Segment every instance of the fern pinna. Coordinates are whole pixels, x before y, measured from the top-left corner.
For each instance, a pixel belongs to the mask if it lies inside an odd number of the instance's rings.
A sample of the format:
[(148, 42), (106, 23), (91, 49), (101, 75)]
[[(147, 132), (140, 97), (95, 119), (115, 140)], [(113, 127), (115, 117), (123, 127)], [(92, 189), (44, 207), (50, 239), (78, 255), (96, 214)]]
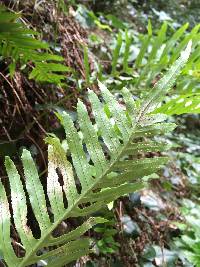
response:
[[(77, 107), (79, 130), (76, 129), (70, 117), (66, 112), (58, 115), (65, 130), (68, 147), (68, 154), (71, 160), (66, 156), (66, 152), (58, 138), (53, 136), (47, 137), (48, 147), (48, 168), (47, 187), (45, 191), (40, 181), (36, 166), (29, 151), (24, 150), (22, 154), (22, 160), (24, 171), (24, 179), (23, 183), (13, 162), (8, 156), (5, 163), (10, 185), (10, 205), (3, 185), (0, 181), (0, 253), (8, 267), (24, 267), (40, 262), (49, 267), (59, 267), (90, 252), (91, 239), (82, 235), (94, 225), (106, 221), (102, 218), (91, 217), (76, 229), (59, 236), (55, 236), (55, 230), (62, 221), (70, 217), (78, 217), (89, 216), (106, 204), (116, 199), (120, 196), (143, 188), (145, 184), (142, 178), (155, 172), (169, 160), (165, 157), (141, 158), (136, 156), (141, 153), (157, 151), (164, 151), (168, 148), (164, 143), (150, 142), (145, 138), (171, 131), (175, 124), (162, 122), (163, 116), (150, 114), (151, 110), (155, 108), (174, 81), (189, 57), (191, 47), (189, 45), (165, 75), (158, 83), (148, 97), (141, 103), (141, 107), (138, 111), (131, 95), (125, 88), (122, 92), (124, 103), (122, 107), (102, 83), (100, 85), (102, 100), (91, 90), (88, 94), (92, 109), (93, 119), (90, 119), (85, 105), (79, 100)], [(30, 227), (27, 223), (27, 199), (40, 228), (40, 238), (35, 238)], [(10, 230), (12, 221), (19, 236), (23, 257), (17, 257), (13, 248)], [(62, 186), (59, 181), (58, 170), (62, 175), (63, 181)], [(48, 209), (46, 201), (48, 197)], [(79, 185), (77, 190), (77, 180)]]

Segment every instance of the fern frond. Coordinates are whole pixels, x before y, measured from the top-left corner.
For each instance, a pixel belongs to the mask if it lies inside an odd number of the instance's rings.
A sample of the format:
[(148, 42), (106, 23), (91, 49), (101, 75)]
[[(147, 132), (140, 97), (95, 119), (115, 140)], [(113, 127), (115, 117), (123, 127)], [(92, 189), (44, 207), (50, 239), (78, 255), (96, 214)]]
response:
[[(142, 189), (146, 183), (142, 178), (155, 172), (169, 160), (165, 157), (143, 158), (137, 156), (152, 151), (161, 151), (167, 149), (166, 143), (147, 142), (146, 138), (164, 132), (171, 131), (175, 124), (164, 123), (165, 116), (149, 115), (150, 105), (154, 105), (155, 100), (151, 98), (148, 108), (143, 108), (146, 104), (142, 106), (142, 111), (137, 114), (134, 101), (127, 89), (122, 90), (124, 103), (123, 107), (114, 97), (103, 84), (99, 83), (102, 97), (101, 101), (93, 91), (89, 91), (88, 95), (90, 100), (94, 119), (90, 118), (85, 105), (79, 100), (77, 108), (79, 129), (78, 131), (69, 115), (65, 112), (58, 116), (65, 130), (70, 158), (66, 156), (66, 152), (58, 138), (49, 136), (46, 140), (48, 144), (48, 167), (47, 188), (45, 192), (39, 178), (38, 171), (29, 151), (24, 150), (22, 154), (22, 160), (24, 171), (24, 180), (23, 184), (14, 162), (8, 157), (4, 160), (9, 179), (11, 196), (12, 214), (11, 214), (4, 186), (0, 182), (0, 250), (8, 267), (24, 267), (44, 260), (48, 266), (59, 267), (90, 252), (90, 238), (81, 236), (95, 224), (104, 222), (103, 218), (90, 218), (76, 229), (61, 236), (55, 236), (54, 231), (60, 224), (64, 220), (71, 217), (89, 216), (107, 204), (122, 195)], [(12, 217), (24, 251), (24, 256), (20, 258), (15, 255), (10, 236), (11, 217)], [(184, 65), (189, 54), (189, 47), (177, 61), (160, 83), (158, 90), (164, 86), (169, 76), (176, 77), (180, 71), (180, 59)], [(40, 237), (36, 239), (27, 221), (27, 200), (28, 198), (40, 231)], [(59, 172), (62, 177), (62, 184), (60, 180)], [(47, 198), (49, 203), (47, 208)]]
[(120, 50), (122, 46), (122, 35), (120, 31), (117, 37), (115, 50), (114, 48), (113, 52), (112, 61), (111, 66), (112, 64), (112, 70), (111, 72), (112, 76), (115, 76), (117, 72), (117, 65), (120, 53)]
[[(17, 20), (21, 16), (18, 14), (12, 13), (8, 11), (0, 5), (0, 54), (5, 58), (9, 58), (12, 62), (9, 67), (11, 76), (13, 75), (15, 70), (16, 63), (19, 62), (23, 64), (28, 64), (26, 63), (31, 62), (35, 65), (29, 76), (30, 79), (34, 79), (40, 82), (47, 82), (57, 84), (61, 84), (65, 77), (62, 73), (69, 71), (69, 68), (68, 68), (59, 62), (65, 60), (60, 56), (55, 55), (48, 52), (50, 46), (45, 42), (35, 39), (34, 35), (35, 36), (39, 34), (38, 32), (28, 29), (24, 25)], [(41, 50), (46, 52), (41, 53)], [(57, 62), (52, 64), (52, 61)]]
[(172, 115), (176, 114), (178, 115), (186, 113), (194, 113), (192, 114), (198, 113), (199, 115), (200, 111), (200, 94), (189, 94), (187, 95), (182, 95), (178, 96), (174, 99), (172, 99), (165, 104), (160, 107), (153, 112), (156, 113), (164, 113), (162, 114)]
[(123, 70), (126, 74), (126, 71), (128, 74), (129, 70), (128, 61), (129, 60), (130, 48), (132, 40), (131, 36), (129, 36), (127, 29), (125, 32), (125, 49), (123, 59)]
[(30, 80), (31, 79), (35, 79), (36, 81), (43, 82), (47, 82), (57, 84), (62, 84), (62, 79), (63, 81), (66, 77), (64, 74), (67, 72), (72, 72), (72, 69), (59, 63), (41, 62), (35, 62), (35, 67), (31, 72), (29, 75)]
[[(151, 34), (151, 32), (143, 36), (142, 37), (141, 49), (136, 59), (135, 63), (133, 67), (137, 70), (139, 77), (136, 82), (137, 87), (150, 87), (150, 83), (162, 72), (166, 72), (166, 71), (171, 64), (173, 64), (178, 57), (180, 53), (188, 43), (191, 39), (193, 44), (193, 51), (192, 55), (190, 59), (185, 66), (183, 70), (183, 74), (182, 79), (177, 81), (177, 90), (182, 90), (183, 86), (186, 91), (191, 86), (193, 82), (190, 75), (187, 74), (196, 68), (198, 68), (198, 61), (200, 55), (198, 45), (200, 41), (199, 28), (200, 30), (200, 24), (196, 25), (191, 32), (186, 32), (188, 26), (188, 22), (175, 31), (173, 35), (169, 37), (166, 37), (167, 29), (167, 25), (165, 22), (161, 27), (156, 36)], [(194, 86), (193, 91), (194, 93)]]
[(143, 38), (139, 54), (138, 55), (135, 62), (135, 67), (137, 68), (141, 66), (143, 58), (144, 58), (145, 54), (150, 42), (152, 35), (152, 29), (151, 22), (149, 19), (148, 24), (148, 28), (147, 26), (148, 31), (148, 35), (144, 36), (144, 40)]
[(0, 53), (5, 57), (13, 57), (17, 61), (20, 57), (24, 57), (26, 55), (29, 60), (31, 59), (31, 52), (36, 50), (37, 49), (48, 49), (49, 47), (47, 43), (39, 41), (32, 37), (33, 35), (37, 35), (38, 33), (23, 26), (23, 24), (17, 21), (16, 21), (20, 16), (16, 14), (9, 12), (4, 9), (0, 9), (1, 24), (0, 31), (0, 40), (1, 44), (0, 49)]

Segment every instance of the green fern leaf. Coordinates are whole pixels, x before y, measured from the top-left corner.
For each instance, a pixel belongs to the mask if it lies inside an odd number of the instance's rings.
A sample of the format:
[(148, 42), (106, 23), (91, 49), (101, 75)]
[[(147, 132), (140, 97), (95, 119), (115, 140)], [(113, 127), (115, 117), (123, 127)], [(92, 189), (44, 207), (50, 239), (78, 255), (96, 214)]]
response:
[[(90, 216), (99, 209), (122, 195), (142, 189), (147, 184), (142, 178), (155, 172), (169, 160), (165, 157), (143, 158), (137, 156), (152, 151), (161, 151), (167, 149), (166, 144), (146, 141), (146, 137), (164, 133), (173, 129), (175, 124), (164, 123), (165, 116), (148, 114), (151, 105), (155, 104), (155, 98), (158, 92), (153, 94), (148, 103), (144, 102), (141, 111), (136, 112), (135, 104), (129, 92), (125, 89), (123, 90), (124, 106), (119, 103), (103, 84), (99, 83), (102, 97), (101, 101), (93, 91), (88, 91), (89, 99), (91, 103), (94, 120), (90, 119), (85, 105), (80, 100), (77, 107), (79, 129), (78, 131), (69, 115), (65, 112), (58, 116), (65, 130), (68, 147), (68, 157), (58, 138), (49, 136), (46, 140), (48, 144), (48, 172), (46, 193), (41, 183), (36, 166), (29, 151), (24, 150), (22, 154), (22, 160), (24, 172), (24, 180), (22, 181), (16, 167), (10, 158), (6, 157), (5, 164), (9, 179), (12, 213), (9, 208), (9, 204), (4, 187), (0, 181), (0, 251), (8, 267), (25, 267), (43, 260), (47, 266), (60, 267), (90, 252), (90, 246), (91, 240), (82, 235), (94, 225), (106, 221), (101, 218), (90, 218), (76, 229), (59, 236), (55, 236), (55, 230), (66, 218)], [(169, 77), (175, 78), (180, 70), (180, 63), (184, 64), (189, 53), (188, 47), (157, 88), (160, 93)], [(11, 216), (13, 220), (15, 228), (19, 236), (20, 246), (24, 256), (19, 258), (15, 254), (10, 236)], [(40, 230), (40, 236), (36, 238), (33, 229), (27, 224), (27, 199), (31, 207)], [(62, 177), (62, 184), (59, 178), (58, 171)], [(140, 142), (137, 141), (140, 136)]]
[[(60, 63), (54, 63), (59, 62), (65, 60), (60, 56), (48, 53), (49, 45), (45, 42), (35, 39), (34, 36), (38, 35), (38, 32), (28, 29), (21, 23), (17, 19), (21, 16), (18, 14), (12, 13), (8, 11), (0, 5), (0, 54), (5, 58), (10, 58), (12, 61), (9, 68), (11, 76), (13, 76), (15, 71), (15, 67), (17, 62), (21, 62), (22, 64), (26, 64), (31, 61), (35, 66), (31, 72), (28, 78), (41, 82), (47, 82), (56, 84), (61, 85), (66, 76), (62, 73), (70, 71), (72, 70), (65, 66)], [(42, 49), (42, 53), (40, 52)]]
[(143, 115), (143, 113), (149, 112), (155, 109), (161, 101), (162, 100), (164, 96), (172, 86), (183, 67), (186, 63), (188, 61), (191, 50), (192, 42), (190, 41), (184, 51), (182, 51), (180, 58), (174, 63), (163, 78), (159, 80), (157, 84), (155, 86), (150, 92), (150, 93), (143, 102), (142, 107), (140, 113), (140, 119)]
[(129, 72), (129, 67), (128, 65), (130, 50), (132, 40), (131, 36), (129, 36), (127, 29), (125, 32), (125, 49), (123, 59), (123, 71), (126, 72), (124, 73)]
[(190, 94), (186, 95), (182, 95), (178, 96), (174, 99), (172, 99), (165, 104), (155, 110), (154, 113), (163, 113), (168, 115), (172, 115), (176, 114), (178, 115), (186, 113), (200, 113), (200, 94)]
[(116, 46), (113, 52), (112, 63), (112, 68), (111, 75), (114, 76), (116, 75), (117, 71), (117, 65), (120, 53), (120, 52), (122, 45), (122, 36), (121, 32), (119, 32), (116, 42)]
[(31, 72), (29, 75), (29, 79), (34, 79), (39, 82), (47, 82), (61, 85), (62, 84), (62, 80), (66, 79), (66, 76), (61, 73), (72, 72), (72, 69), (59, 63), (41, 62), (35, 62), (35, 67)]
[(150, 42), (150, 40), (152, 36), (152, 27), (150, 19), (148, 22), (148, 28), (147, 26), (148, 31), (148, 35), (143, 37), (145, 38), (143, 39), (139, 54), (138, 55), (135, 62), (135, 66), (136, 68), (140, 67), (145, 54)]
[(158, 32), (157, 36), (152, 35), (152, 30), (148, 31), (148, 34), (142, 36), (142, 42), (140, 51), (136, 59), (134, 66), (137, 70), (139, 76), (136, 82), (136, 86), (139, 88), (147, 88), (151, 87), (151, 82), (155, 79), (157, 80), (159, 74), (166, 71), (172, 63), (173, 64), (178, 57), (180, 53), (191, 39), (193, 45), (192, 50), (192, 54), (190, 59), (185, 66), (182, 72), (182, 79), (178, 80), (176, 84), (176, 89), (182, 91), (184, 87), (185, 92), (181, 92), (181, 94), (185, 94), (189, 93), (194, 92), (196, 86), (198, 90), (198, 76), (197, 79), (191, 77), (192, 72), (198, 74), (199, 64), (199, 46), (198, 48), (199, 40), (199, 34), (200, 24), (196, 25), (191, 32), (186, 32), (189, 25), (186, 23), (177, 30), (176, 30), (172, 36), (168, 37), (167, 32), (167, 24), (163, 24)]

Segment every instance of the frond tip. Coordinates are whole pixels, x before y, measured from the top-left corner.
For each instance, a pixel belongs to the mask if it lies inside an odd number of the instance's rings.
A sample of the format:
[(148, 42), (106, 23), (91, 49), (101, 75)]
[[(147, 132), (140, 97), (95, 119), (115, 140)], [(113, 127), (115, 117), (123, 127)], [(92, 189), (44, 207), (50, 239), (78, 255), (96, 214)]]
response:
[(144, 99), (140, 113), (139, 119), (141, 120), (143, 115), (154, 110), (159, 104), (163, 99), (163, 98), (169, 90), (174, 84), (176, 79), (180, 73), (187, 62), (191, 53), (192, 41), (189, 41), (189, 42), (185, 50), (181, 52), (180, 56), (174, 63), (163, 77), (158, 81), (145, 99)]
[(192, 45), (192, 40), (190, 40), (187, 45), (186, 49), (185, 50), (181, 52), (181, 57), (185, 59), (187, 61), (188, 60), (191, 53)]

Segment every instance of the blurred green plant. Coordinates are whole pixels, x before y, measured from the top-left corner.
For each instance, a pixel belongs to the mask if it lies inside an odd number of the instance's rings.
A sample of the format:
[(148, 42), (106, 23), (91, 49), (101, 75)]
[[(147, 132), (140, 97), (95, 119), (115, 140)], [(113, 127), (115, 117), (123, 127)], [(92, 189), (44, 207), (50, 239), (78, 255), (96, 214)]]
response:
[(200, 265), (200, 257), (199, 253), (200, 249), (200, 205), (188, 199), (184, 199), (183, 202), (182, 213), (184, 216), (186, 222), (181, 224), (177, 224), (179, 227), (183, 232), (183, 234), (180, 239), (176, 240), (176, 246), (180, 249), (183, 254), (193, 265), (194, 266), (199, 267)]
[(100, 234), (100, 241), (99, 239), (96, 243), (99, 251), (99, 253), (106, 254), (111, 254), (117, 252), (118, 249), (120, 245), (118, 242), (116, 242), (114, 238), (118, 231), (114, 228), (115, 221), (110, 221), (108, 222), (107, 222), (103, 225), (100, 227), (95, 227), (94, 230), (96, 233)]
[(67, 15), (69, 11), (69, 7), (72, 6), (76, 5), (76, 3), (77, 5), (76, 0), (66, 0), (68, 1), (64, 0), (56, 0), (57, 8), (58, 11), (64, 13), (66, 15)]
[[(120, 89), (127, 84), (132, 92), (136, 94), (146, 94), (148, 89), (152, 87), (156, 81), (160, 79), (160, 75), (165, 72), (169, 67), (177, 58), (181, 51), (185, 47), (189, 40), (193, 42), (191, 58), (185, 66), (182, 72), (181, 78), (177, 80), (175, 93), (178, 95), (184, 95), (185, 97), (191, 94), (198, 93), (199, 88), (199, 82), (200, 50), (199, 46), (200, 40), (200, 24), (196, 25), (191, 31), (187, 31), (190, 24), (186, 23), (177, 29), (173, 29), (167, 22), (164, 22), (156, 34), (152, 27), (150, 20), (147, 27), (147, 34), (140, 34), (134, 31), (130, 28), (123, 29), (119, 29), (118, 33), (112, 32), (112, 46), (110, 45), (109, 50), (100, 43), (100, 51), (104, 49), (107, 54), (107, 60), (110, 61), (111, 70), (109, 75), (102, 64), (101, 69), (102, 79), (109, 83), (112, 80), (114, 84), (117, 84), (117, 89)], [(99, 67), (96, 71), (98, 76)], [(97, 59), (101, 59), (101, 54)]]
[(198, 93), (193, 93), (195, 94), (182, 95), (176, 96), (171, 99), (166, 103), (154, 111), (154, 113), (163, 113), (168, 115), (172, 115), (176, 114), (178, 115), (186, 113), (194, 113), (192, 114), (198, 113), (199, 115), (200, 111), (200, 94)]
[[(129, 44), (130, 40), (126, 38), (124, 40), (125, 46), (128, 47), (136, 45), (139, 49), (139, 52), (134, 61), (129, 63), (132, 65), (132, 74), (134, 71), (136, 75), (133, 79), (133, 83), (135, 87), (140, 88), (150, 88), (152, 80), (159, 79), (160, 73), (165, 72), (171, 63), (172, 65), (175, 60), (180, 52), (188, 42), (189, 40), (193, 40), (193, 50), (191, 58), (183, 69), (181, 79), (177, 81), (176, 87), (176, 91), (186, 94), (197, 92), (199, 88), (198, 82), (199, 80), (199, 74), (198, 74), (200, 58), (200, 50), (198, 46), (200, 42), (200, 33), (199, 35), (200, 24), (196, 25), (191, 32), (185, 32), (189, 24), (187, 23), (182, 26), (177, 30), (175, 30), (172, 36), (167, 36), (167, 30), (168, 26), (166, 22), (163, 23), (156, 36), (153, 33), (152, 28), (149, 21), (148, 28), (148, 35), (139, 35), (139, 42), (135, 44)], [(112, 60), (115, 64), (116, 67), (116, 62), (120, 63), (120, 53), (115, 53)], [(122, 46), (123, 42), (117, 41), (116, 50), (119, 51)], [(125, 56), (127, 62), (127, 51), (126, 49), (122, 52), (121, 57)], [(121, 68), (121, 73), (126, 72), (124, 68)]]

